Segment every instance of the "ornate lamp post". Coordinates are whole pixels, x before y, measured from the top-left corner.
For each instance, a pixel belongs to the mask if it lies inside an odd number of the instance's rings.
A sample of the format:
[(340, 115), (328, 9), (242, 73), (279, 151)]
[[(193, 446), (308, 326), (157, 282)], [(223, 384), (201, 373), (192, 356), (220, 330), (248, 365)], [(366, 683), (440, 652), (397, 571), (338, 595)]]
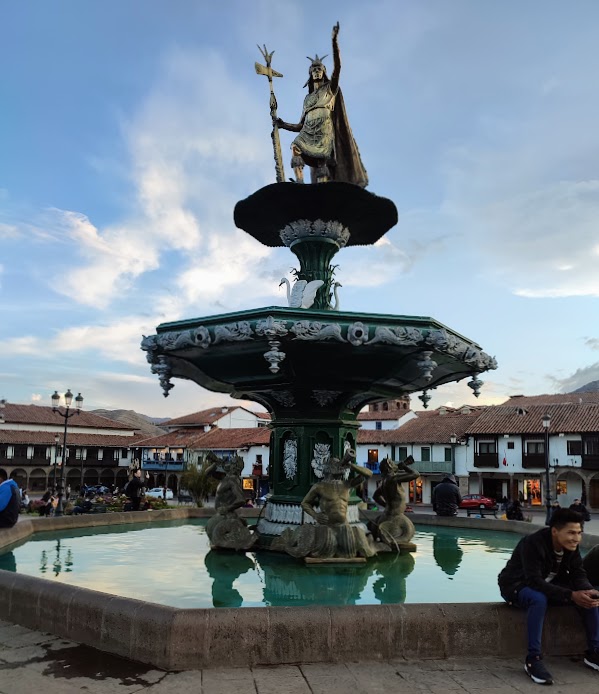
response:
[(65, 412), (61, 411), (59, 407), (60, 400), (60, 396), (56, 390), (52, 396), (52, 405), (53, 411), (59, 414), (65, 421), (64, 426), (61, 470), (59, 479), (58, 496), (58, 503), (55, 516), (63, 516), (63, 500), (65, 481), (66, 453), (68, 421), (74, 414), (79, 414), (83, 403), (83, 398), (80, 392), (75, 399), (76, 408), (74, 412), (70, 410), (73, 399), (73, 395), (69, 389), (64, 395), (65, 407)]
[(451, 472), (452, 474), (455, 473), (455, 446), (457, 442), (457, 435), (455, 434), (451, 434), (450, 436), (451, 450), (451, 463), (452, 467)]
[(543, 425), (545, 439), (544, 444), (545, 468), (546, 499), (546, 517), (545, 524), (549, 526), (551, 514), (551, 503), (550, 480), (549, 457), (549, 431), (551, 418), (549, 414), (545, 414), (542, 418), (542, 427)]
[(53, 473), (53, 477), (52, 494), (54, 495), (56, 492), (56, 471), (58, 464), (58, 448), (60, 437), (58, 433), (54, 435), (55, 448), (54, 469)]

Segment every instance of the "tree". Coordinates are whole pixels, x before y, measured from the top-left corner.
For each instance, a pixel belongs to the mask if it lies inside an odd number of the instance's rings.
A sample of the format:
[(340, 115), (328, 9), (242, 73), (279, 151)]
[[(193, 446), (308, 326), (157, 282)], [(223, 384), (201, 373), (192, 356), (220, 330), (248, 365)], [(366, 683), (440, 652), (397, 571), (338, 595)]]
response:
[(214, 493), (218, 484), (218, 480), (206, 472), (212, 461), (209, 457), (205, 457), (199, 469), (194, 467), (184, 472), (181, 479), (181, 488), (188, 490), (194, 501), (198, 507), (202, 507), (205, 499)]

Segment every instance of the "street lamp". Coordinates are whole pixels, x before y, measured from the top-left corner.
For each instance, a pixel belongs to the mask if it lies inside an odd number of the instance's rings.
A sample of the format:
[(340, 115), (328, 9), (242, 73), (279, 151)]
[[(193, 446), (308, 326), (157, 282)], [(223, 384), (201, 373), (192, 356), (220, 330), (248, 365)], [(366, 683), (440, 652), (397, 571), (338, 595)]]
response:
[(54, 495), (56, 492), (56, 471), (58, 463), (58, 445), (60, 440), (60, 436), (57, 432), (54, 437), (55, 447), (54, 469), (53, 473), (53, 477), (52, 494)]
[(59, 409), (60, 396), (56, 390), (51, 398), (53, 411), (60, 415), (65, 420), (63, 436), (62, 460), (58, 491), (58, 503), (56, 509), (55, 516), (63, 516), (63, 499), (65, 483), (66, 452), (68, 420), (75, 414), (80, 414), (81, 409), (83, 402), (83, 398), (80, 392), (75, 399), (76, 411), (70, 411), (73, 399), (73, 395), (69, 389), (64, 396), (65, 408), (64, 412)]
[(0, 423), (4, 423), (4, 410), (6, 406), (6, 400), (1, 398), (0, 403)]
[(550, 525), (551, 509), (550, 476), (549, 463), (549, 431), (551, 419), (550, 414), (545, 414), (542, 418), (542, 427), (543, 425), (545, 439), (544, 444), (545, 468), (546, 499), (546, 515), (545, 524)]
[(450, 435), (451, 451), (451, 462), (452, 466), (451, 473), (455, 473), (455, 446), (457, 442), (457, 436), (455, 433)]

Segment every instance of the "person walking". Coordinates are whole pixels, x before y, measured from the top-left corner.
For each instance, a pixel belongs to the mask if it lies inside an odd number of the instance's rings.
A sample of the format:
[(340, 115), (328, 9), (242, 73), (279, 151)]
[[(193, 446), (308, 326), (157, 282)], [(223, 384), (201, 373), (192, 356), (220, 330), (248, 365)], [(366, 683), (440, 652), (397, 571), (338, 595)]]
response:
[(585, 665), (599, 672), (599, 595), (590, 582), (583, 567), (579, 546), (582, 536), (582, 520), (580, 515), (568, 509), (558, 509), (552, 514), (549, 527), (543, 528), (521, 539), (505, 567), (497, 577), (502, 598), (513, 607), (527, 609), (528, 652), (525, 661), (525, 671), (535, 683), (549, 685), (553, 683), (553, 677), (544, 665), (541, 646), (544, 619), (548, 605), (576, 605), (585, 623), (588, 649), (583, 660)]
[(132, 478), (127, 484), (124, 491), (131, 501), (132, 506), (131, 511), (140, 511), (140, 505), (143, 492), (143, 482), (141, 478), (141, 469), (137, 467)]

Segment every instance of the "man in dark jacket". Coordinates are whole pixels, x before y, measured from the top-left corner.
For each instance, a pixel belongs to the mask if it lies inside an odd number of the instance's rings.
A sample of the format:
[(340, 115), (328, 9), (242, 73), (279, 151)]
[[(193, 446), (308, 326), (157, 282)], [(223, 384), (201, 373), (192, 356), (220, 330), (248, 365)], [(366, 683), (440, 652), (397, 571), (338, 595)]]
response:
[(456, 516), (462, 500), (454, 475), (450, 474), (444, 477), (441, 483), (436, 486), (433, 491), (433, 511), (440, 516)]
[(599, 594), (590, 583), (584, 570), (578, 546), (582, 535), (582, 517), (569, 509), (558, 509), (551, 518), (550, 525), (520, 540), (506, 566), (499, 575), (498, 581), (502, 597), (511, 605), (527, 609), (528, 651), (524, 669), (534, 682), (540, 684), (552, 684), (553, 680), (543, 663), (541, 652), (541, 638), (547, 605), (576, 605), (585, 621), (588, 647), (583, 663), (599, 672)]
[(583, 567), (587, 575), (589, 582), (599, 590), (599, 545), (595, 545), (586, 555), (583, 560)]
[(132, 506), (131, 510), (136, 511), (140, 510), (141, 499), (143, 492), (143, 482), (141, 478), (141, 469), (137, 468), (132, 478), (127, 484), (125, 488), (126, 495), (131, 499)]
[(581, 499), (575, 499), (573, 503), (568, 507), (572, 510), (580, 514), (584, 521), (591, 521), (591, 516), (585, 505), (581, 503)]
[(0, 528), (6, 528), (13, 527), (16, 523), (18, 519), (20, 511), (21, 500), (18, 486), (14, 480), (7, 479), (7, 475), (4, 470), (0, 470)]

